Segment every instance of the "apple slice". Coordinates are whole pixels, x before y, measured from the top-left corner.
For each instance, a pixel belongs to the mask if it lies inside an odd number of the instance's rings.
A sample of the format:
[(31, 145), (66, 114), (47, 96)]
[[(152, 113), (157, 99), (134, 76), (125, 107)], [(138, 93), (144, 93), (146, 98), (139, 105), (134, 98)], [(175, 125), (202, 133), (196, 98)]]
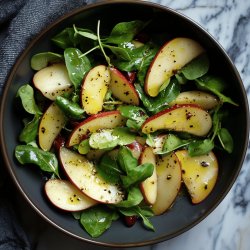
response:
[(145, 84), (145, 91), (148, 95), (153, 97), (157, 96), (160, 90), (161, 85), (169, 80), (169, 78), (173, 75), (180, 69), (192, 60), (204, 52), (204, 50), (200, 44), (195, 41), (191, 39), (182, 37), (177, 38), (173, 39), (163, 45), (163, 46), (156, 55), (150, 65), (146, 75)]
[(85, 195), (80, 191), (72, 184), (69, 181), (56, 179), (49, 179), (45, 184), (45, 192), (48, 198), (53, 205), (65, 211), (80, 211), (88, 208), (98, 203), (94, 200), (90, 198)]
[(127, 79), (118, 69), (114, 68), (110, 68), (111, 81), (110, 82), (110, 90), (112, 91), (112, 95), (114, 96), (121, 101), (125, 103), (134, 105), (138, 106), (139, 104), (139, 98), (138, 94), (135, 89), (133, 85)]
[(211, 152), (205, 155), (192, 157), (189, 155), (187, 150), (180, 150), (175, 152), (175, 153), (179, 160), (181, 165), (182, 173), (182, 178), (185, 185), (191, 197), (192, 203), (196, 204), (202, 201), (210, 194), (214, 187), (216, 183), (218, 175), (218, 163), (216, 157), (213, 152)]
[(179, 94), (175, 100), (168, 104), (171, 106), (173, 106), (177, 104), (195, 104), (199, 105), (202, 109), (207, 110), (209, 110), (215, 108), (219, 103), (218, 99), (213, 95), (209, 93), (200, 91), (193, 90), (195, 91), (186, 91)]
[(105, 96), (107, 92), (109, 84), (110, 84), (110, 73), (107, 66), (103, 65), (98, 65), (91, 69), (87, 74), (83, 81), (81, 92), (81, 100), (82, 106), (88, 115), (96, 114), (102, 110), (102, 108)]
[(179, 162), (178, 159), (175, 154), (169, 154), (162, 157), (158, 156), (156, 162), (157, 184), (157, 198), (155, 203), (153, 204), (152, 209), (155, 215), (159, 215), (163, 213), (169, 209), (172, 205), (176, 198), (180, 190), (181, 186), (181, 180), (182, 182), (181, 175), (182, 177), (181, 171), (181, 167)]
[(155, 203), (157, 196), (157, 182), (156, 165), (156, 161), (155, 156), (151, 147), (145, 147), (143, 150), (139, 159), (140, 164), (148, 163), (152, 163), (154, 167), (154, 169), (153, 173), (150, 177), (145, 180), (141, 182), (140, 187), (142, 193), (144, 197), (145, 202), (151, 205)]
[(47, 98), (51, 100), (55, 100), (57, 96), (59, 96), (63, 94), (63, 93), (70, 92), (73, 90), (73, 86), (69, 78), (67, 69), (65, 65), (61, 63), (57, 63), (59, 64), (54, 64), (52, 65), (42, 69), (35, 73), (33, 79), (34, 86)]
[(133, 157), (134, 157), (138, 160), (140, 157), (141, 153), (143, 149), (142, 145), (136, 140), (135, 141), (127, 145), (126, 146), (131, 150)]
[(95, 132), (100, 129), (105, 129), (114, 128), (118, 126), (121, 126), (125, 124), (125, 120), (122, 116), (119, 111), (115, 110), (117, 111), (110, 111), (104, 112), (94, 115), (93, 115), (86, 119), (75, 127), (71, 134), (67, 143), (67, 146), (72, 146), (76, 144), (79, 144), (84, 136), (85, 136), (89, 133)]
[(118, 185), (108, 183), (101, 178), (98, 174), (93, 163), (87, 160), (87, 158), (79, 154), (64, 147), (61, 147), (59, 155), (62, 166), (66, 174), (72, 183), (80, 190), (86, 195), (91, 198), (102, 203), (110, 204), (114, 204), (118, 203), (123, 200), (124, 195)]
[(158, 154), (158, 153), (163, 151), (163, 147), (166, 139), (168, 135), (166, 134), (160, 134), (156, 136), (153, 139), (153, 147), (152, 145), (153, 152), (154, 154)]
[(208, 133), (212, 126), (212, 121), (211, 117), (208, 112), (205, 111), (198, 106), (193, 104), (187, 105), (176, 105), (172, 107), (162, 111), (150, 117), (146, 120), (142, 126), (142, 132), (146, 134), (151, 133), (155, 131), (164, 129), (172, 131), (185, 132), (198, 136), (204, 136)]
[(65, 125), (67, 120), (60, 108), (54, 103), (52, 103), (44, 113), (39, 124), (38, 135), (39, 146), (45, 151), (49, 151), (54, 141), (59, 134), (61, 130)]

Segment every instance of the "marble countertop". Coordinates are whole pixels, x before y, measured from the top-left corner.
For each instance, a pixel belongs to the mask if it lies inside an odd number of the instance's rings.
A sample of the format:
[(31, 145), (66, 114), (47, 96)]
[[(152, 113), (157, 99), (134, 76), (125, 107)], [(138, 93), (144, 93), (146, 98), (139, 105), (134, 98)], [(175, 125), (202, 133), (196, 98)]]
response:
[[(250, 150), (248, 150), (245, 161), (241, 172), (232, 188), (226, 197), (222, 202), (207, 218), (187, 232), (173, 239), (151, 246), (144, 247), (135, 249), (147, 250), (151, 249), (158, 250), (168, 249), (175, 250), (183, 250), (185, 245), (185, 250), (250, 250), (250, 170), (248, 167), (250, 163)], [(248, 43), (250, 40), (250, 1), (236, 0), (156, 0), (151, 2), (159, 3), (174, 9), (182, 13), (196, 21), (215, 37), (228, 53), (235, 64), (242, 78), (249, 97), (250, 99), (250, 46)], [(20, 204), (26, 209), (33, 222), (37, 224), (40, 231), (32, 236), (35, 243), (34, 248), (37, 250), (63, 250), (98, 249), (103, 250), (109, 248), (105, 248), (86, 244), (70, 237), (57, 230), (41, 220), (39, 216), (25, 204), (20, 196)], [(31, 232), (32, 228), (23, 217), (22, 222), (26, 230)]]

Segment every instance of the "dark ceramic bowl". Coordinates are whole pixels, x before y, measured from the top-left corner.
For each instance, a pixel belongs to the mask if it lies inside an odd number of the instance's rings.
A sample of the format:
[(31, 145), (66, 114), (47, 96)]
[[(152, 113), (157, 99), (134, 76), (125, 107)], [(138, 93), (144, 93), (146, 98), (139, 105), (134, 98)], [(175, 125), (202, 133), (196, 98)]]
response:
[[(244, 160), (248, 139), (248, 107), (246, 94), (240, 77), (235, 67), (221, 46), (202, 28), (186, 17), (168, 8), (147, 2), (139, 1), (118, 1), (114, 0), (95, 4), (80, 8), (62, 17), (48, 27), (27, 47), (14, 66), (7, 82), (2, 99), (1, 112), (1, 143), (4, 160), (9, 171), (20, 191), (36, 211), (47, 221), (64, 232), (81, 240), (107, 246), (126, 247), (147, 245), (170, 239), (186, 231), (198, 223), (211, 213), (224, 198), (237, 178)], [(66, 27), (75, 24), (95, 29), (98, 18), (102, 24), (102, 29), (109, 29), (115, 24), (121, 21), (129, 21), (137, 19), (147, 20), (152, 19), (151, 32), (175, 36), (188, 36), (200, 42), (206, 49), (212, 61), (211, 64), (214, 71), (218, 70), (220, 75), (224, 76), (228, 84), (227, 95), (231, 96), (239, 105), (238, 109), (230, 106), (230, 118), (228, 125), (235, 142), (235, 148), (232, 154), (223, 153), (219, 155), (219, 177), (215, 188), (210, 196), (200, 204), (192, 205), (189, 198), (184, 195), (180, 195), (172, 208), (167, 213), (153, 218), (152, 221), (156, 228), (155, 232), (145, 230), (139, 222), (131, 228), (125, 227), (121, 221), (114, 222), (111, 228), (100, 237), (96, 239), (90, 237), (73, 218), (71, 214), (63, 213), (52, 207), (43, 195), (44, 180), (36, 168), (27, 168), (19, 165), (14, 158), (14, 149), (18, 143), (17, 138), (22, 126), (21, 118), (16, 111), (14, 103), (17, 90), (23, 83), (32, 82), (33, 72), (30, 67), (30, 57), (39, 52), (52, 50), (50, 38)]]

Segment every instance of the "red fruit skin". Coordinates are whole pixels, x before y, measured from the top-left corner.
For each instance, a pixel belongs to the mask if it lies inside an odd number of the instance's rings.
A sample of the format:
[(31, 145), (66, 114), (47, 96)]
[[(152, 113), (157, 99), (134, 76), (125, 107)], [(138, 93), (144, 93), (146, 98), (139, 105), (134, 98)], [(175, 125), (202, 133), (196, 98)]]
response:
[(65, 145), (65, 141), (66, 141), (64, 137), (60, 134), (56, 137), (56, 138), (53, 143), (53, 147), (54, 147), (57, 153), (58, 153), (61, 147)]
[(143, 149), (143, 147), (139, 142), (136, 141), (132, 142), (133, 143), (127, 145), (127, 147), (131, 150), (134, 157), (138, 159), (139, 159), (140, 156)]
[(132, 84), (134, 84), (135, 80), (136, 80), (136, 74), (137, 76), (136, 72), (124, 72), (124, 74), (128, 81)]
[(135, 224), (137, 220), (137, 216), (125, 216), (124, 219), (126, 226), (131, 227)]

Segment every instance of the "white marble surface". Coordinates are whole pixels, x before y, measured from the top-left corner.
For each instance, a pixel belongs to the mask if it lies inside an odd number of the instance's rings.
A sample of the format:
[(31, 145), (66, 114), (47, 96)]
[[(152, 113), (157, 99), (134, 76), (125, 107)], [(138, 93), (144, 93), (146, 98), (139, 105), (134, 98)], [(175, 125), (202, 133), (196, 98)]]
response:
[[(187, 232), (177, 237), (165, 242), (155, 245), (146, 247), (138, 248), (144, 250), (148, 249), (161, 250), (169, 249), (174, 250), (250, 250), (250, 168), (250, 153), (249, 149), (241, 172), (236, 182), (222, 203), (204, 220), (199, 224)], [(200, 24), (216, 38), (226, 50), (234, 62), (242, 78), (249, 97), (250, 97), (250, 43), (250, 4), (250, 0), (160, 0), (154, 2), (170, 7), (181, 12), (194, 20)], [(31, 211), (35, 223), (40, 223), (41, 233), (35, 247), (38, 250), (63, 250), (70, 249), (74, 250), (87, 249), (108, 249), (106, 248), (88, 245), (71, 238), (44, 223)]]

